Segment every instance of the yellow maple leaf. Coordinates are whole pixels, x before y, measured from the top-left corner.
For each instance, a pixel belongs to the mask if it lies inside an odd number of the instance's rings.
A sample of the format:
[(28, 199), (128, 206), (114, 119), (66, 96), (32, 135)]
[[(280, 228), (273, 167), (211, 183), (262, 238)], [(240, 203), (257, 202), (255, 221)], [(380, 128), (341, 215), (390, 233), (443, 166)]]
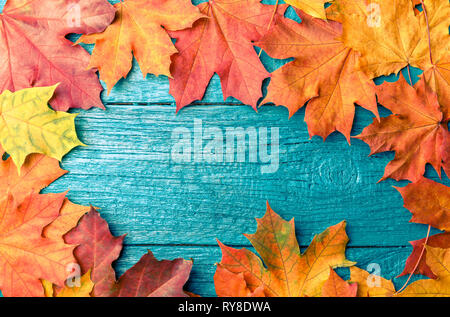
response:
[(328, 280), (331, 268), (352, 266), (356, 263), (347, 260), (345, 256), (345, 250), (348, 239), (345, 230), (346, 223), (342, 222), (327, 229), (322, 233), (314, 237), (313, 241), (302, 255), (295, 235), (294, 220), (287, 222), (277, 215), (268, 204), (266, 213), (263, 218), (257, 219), (258, 225), (256, 233), (251, 235), (245, 235), (250, 241), (261, 257), (266, 267), (257, 255), (246, 249), (237, 250), (219, 243), (222, 250), (222, 260), (218, 265), (220, 269), (216, 272), (215, 279), (216, 292), (220, 296), (231, 296), (227, 283), (221, 283), (227, 280), (220, 276), (226, 270), (235, 274), (243, 274), (248, 289), (247, 293), (256, 292), (262, 285), (265, 296), (276, 297), (321, 296), (323, 284)]
[(13, 93), (7, 90), (0, 95), (0, 143), (4, 149), (11, 157), (19, 171), (27, 156), (32, 153), (41, 153), (59, 160), (74, 147), (84, 144), (78, 138), (76, 133), (74, 120), (77, 114), (70, 114), (63, 112), (56, 112), (50, 109), (47, 104), (52, 97), (57, 85), (49, 87), (41, 87), (25, 89)]
[(325, 3), (330, 2), (327, 0), (285, 0), (285, 4), (286, 3), (298, 9), (299, 9), (313, 17), (322, 19), (326, 19), (327, 18), (324, 7)]
[(350, 282), (358, 284), (357, 297), (391, 297), (395, 292), (395, 288), (393, 283), (389, 280), (383, 278), (379, 276), (368, 273), (368, 272), (357, 267), (351, 267), (350, 270), (351, 277)]
[[(397, 72), (408, 65), (424, 69), (431, 67), (430, 54), (430, 49), (433, 54), (433, 59), (437, 61), (446, 53), (449, 36), (447, 19), (450, 13), (450, 7), (447, 0), (424, 0), (427, 16), (423, 13), (416, 15), (411, 0), (335, 0), (333, 13), (339, 12), (340, 16), (336, 19), (342, 21), (344, 30), (342, 39), (346, 45), (359, 51), (362, 55), (360, 66), (371, 78)], [(431, 49), (429, 44), (428, 29), (430, 33)]]
[(171, 77), (170, 68), (172, 55), (178, 52), (166, 30), (175, 31), (191, 27), (194, 22), (203, 16), (197, 8), (188, 0), (169, 0), (165, 1), (155, 0), (128, 0), (114, 4), (117, 11), (115, 21), (102, 33), (82, 36), (78, 42), (90, 44), (96, 44), (90, 62), (90, 67), (99, 69), (101, 79), (106, 82), (109, 92), (122, 77), (125, 78), (131, 69), (133, 53), (137, 60), (144, 76), (149, 73)]
[(55, 290), (53, 285), (50, 281), (43, 280), (42, 283), (46, 297), (91, 297), (91, 293), (93, 289), (94, 285), (91, 279), (91, 272), (90, 270), (81, 277), (79, 282), (79, 286), (75, 286), (71, 287), (66, 284), (63, 289)]
[(450, 249), (433, 248), (433, 247), (426, 246), (426, 263), (431, 269), (433, 273), (437, 276), (437, 280), (430, 279), (417, 281), (410, 284), (404, 291), (396, 296), (402, 297), (450, 297)]

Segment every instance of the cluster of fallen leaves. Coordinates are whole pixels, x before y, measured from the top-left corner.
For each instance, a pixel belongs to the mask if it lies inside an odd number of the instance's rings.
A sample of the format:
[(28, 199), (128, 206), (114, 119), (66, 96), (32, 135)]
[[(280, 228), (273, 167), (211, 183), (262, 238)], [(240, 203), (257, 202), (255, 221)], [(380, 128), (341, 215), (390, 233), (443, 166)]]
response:
[[(402, 275), (422, 274), (430, 278), (417, 281), (396, 291), (392, 283), (379, 277), (377, 285), (368, 282), (372, 276), (344, 258), (347, 239), (344, 221), (316, 236), (306, 251), (301, 253), (295, 236), (294, 223), (284, 221), (269, 208), (266, 215), (259, 220), (256, 234), (247, 236), (261, 257), (248, 250), (236, 250), (220, 244), (224, 255), (214, 278), (218, 296), (442, 296), (450, 294), (450, 228), (450, 192), (448, 187), (424, 178), (425, 166), (430, 163), (440, 176), (442, 170), (450, 174), (450, 101), (449, 0), (285, 0), (286, 4), (266, 5), (257, 0), (211, 0), (195, 6), (188, 0), (124, 0), (113, 6), (106, 0), (48, 1), (8, 0), (0, 17), (0, 87), (0, 154), (8, 153), (9, 159), (0, 161), (0, 290), (6, 296), (186, 296), (183, 287), (189, 276), (192, 260), (158, 261), (150, 252), (117, 280), (112, 264), (119, 256), (124, 238), (112, 236), (106, 223), (95, 209), (76, 205), (67, 200), (66, 194), (40, 194), (40, 190), (65, 173), (57, 163), (73, 148), (84, 144), (77, 137), (73, 115), (63, 111), (75, 108), (104, 107), (100, 99), (101, 86), (96, 71), (110, 92), (119, 80), (127, 77), (135, 57), (144, 76), (149, 74), (169, 76), (170, 90), (178, 110), (202, 98), (213, 75), (219, 75), (224, 98), (233, 97), (254, 108), (269, 103), (286, 106), (291, 117), (303, 106), (310, 135), (326, 138), (335, 131), (342, 133), (350, 144), (356, 104), (375, 114), (374, 122), (355, 137), (370, 145), (371, 154), (394, 150), (395, 158), (387, 165), (382, 179), (409, 180), (411, 184), (399, 190), (416, 223), (426, 224), (445, 232), (412, 243), (413, 249)], [(398, 72), (404, 68), (417, 67), (424, 72), (413, 87), (402, 77), (398, 82), (375, 85), (373, 78)], [(272, 58), (292, 60), (270, 75), (263, 65), (254, 46), (263, 50)], [(95, 44), (92, 55), (65, 38), (70, 33), (82, 34), (77, 43)], [(344, 281), (333, 270), (338, 267), (350, 267), (351, 281)], [(301, 23), (284, 16), (288, 5), (292, 6)], [(380, 119), (378, 103), (391, 111), (391, 115)], [(271, 77), (266, 96), (262, 92), (263, 81)]]
[[(447, 232), (430, 237), (425, 247), (424, 240), (413, 241), (414, 250), (407, 261), (405, 269), (402, 275), (411, 273), (422, 274), (431, 278), (416, 281), (396, 292), (393, 282), (359, 268), (352, 262), (346, 259), (345, 253), (348, 237), (345, 231), (346, 223), (342, 222), (327, 229), (315, 237), (306, 250), (302, 253), (296, 238), (294, 220), (287, 222), (274, 212), (268, 204), (264, 218), (257, 219), (258, 225), (256, 233), (246, 236), (260, 256), (247, 249), (238, 250), (219, 243), (222, 250), (222, 261), (218, 264), (214, 278), (217, 295), (226, 297), (394, 297), (450, 296), (450, 240)], [(449, 215), (443, 215), (450, 206), (450, 193), (447, 187), (429, 180), (424, 180), (419, 183), (410, 185), (400, 191), (405, 198), (405, 205), (414, 214), (413, 221), (419, 223), (431, 223), (440, 222)], [(350, 280), (344, 281), (333, 269), (350, 266)], [(445, 225), (443, 224), (438, 228), (445, 230)], [(423, 249), (425, 250), (424, 256), (419, 256)], [(434, 197), (426, 196), (435, 193)]]
[(189, 276), (193, 262), (179, 259), (172, 261), (158, 261), (150, 251), (117, 280), (112, 264), (119, 257), (122, 247), (124, 236), (115, 237), (110, 233), (108, 225), (95, 209), (71, 203), (66, 197), (67, 193), (51, 194), (40, 194), (39, 191), (67, 172), (59, 168), (58, 161), (40, 154), (33, 154), (27, 158), (21, 169), (19, 174), (11, 158), (0, 161), (0, 288), (4, 296), (22, 297), (27, 296), (81, 297), (88, 296), (104, 297), (163, 296), (188, 296), (182, 290)]

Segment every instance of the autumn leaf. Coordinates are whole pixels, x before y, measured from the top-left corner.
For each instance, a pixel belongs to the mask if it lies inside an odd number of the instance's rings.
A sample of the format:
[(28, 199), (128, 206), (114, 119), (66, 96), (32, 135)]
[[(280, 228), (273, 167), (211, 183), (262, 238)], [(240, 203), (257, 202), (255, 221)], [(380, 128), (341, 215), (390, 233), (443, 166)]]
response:
[(325, 283), (322, 290), (322, 297), (356, 297), (358, 287), (357, 283), (349, 283), (345, 281), (330, 267), (330, 274), (328, 279)]
[(444, 165), (443, 167), (446, 174), (450, 177), (450, 138), (445, 138), (442, 145), (443, 159)]
[(26, 88), (48, 86), (60, 83), (50, 104), (56, 110), (66, 111), (70, 108), (79, 108), (88, 109), (92, 107), (104, 108), (100, 99), (101, 86), (94, 70), (86, 70), (89, 60), (89, 54), (80, 47), (75, 47), (64, 37), (70, 33), (82, 33), (87, 34), (103, 31), (114, 18), (114, 8), (105, 0), (79, 0), (75, 2), (64, 0), (43, 0), (39, 1), (19, 0), (8, 0), (0, 17), (0, 58), (2, 67), (0, 67), (0, 91), (9, 90), (14, 92)]
[[(449, 231), (450, 227), (450, 188), (444, 185), (425, 178), (419, 181), (408, 185), (402, 188), (396, 187), (402, 196), (404, 201), (404, 207), (408, 209), (412, 214), (411, 222), (418, 223), (427, 224), (442, 230)], [(410, 242), (413, 247), (413, 251), (406, 261), (405, 268), (400, 276), (413, 273), (426, 275), (431, 278), (436, 278), (436, 276), (426, 262), (427, 252), (424, 248), (425, 241), (428, 246), (435, 248), (441, 248), (445, 249), (450, 247), (450, 234), (446, 232), (432, 236), (428, 238)], [(414, 270), (417, 264), (417, 268), (414, 272)]]
[(58, 218), (60, 210), (65, 198), (65, 193), (40, 195), (36, 194), (30, 194), (21, 202), (15, 201), (13, 196), (9, 195), (0, 199), (0, 288), (4, 296), (14, 297), (35, 296), (43, 296), (44, 293), (40, 279), (44, 279), (62, 287), (67, 277), (66, 267), (70, 264), (75, 262), (73, 255), (74, 246), (65, 244), (61, 236), (53, 238), (43, 237), (42, 230)]
[(404, 207), (408, 209), (412, 214), (411, 222), (426, 224), (430, 225), (441, 230), (450, 231), (450, 188), (444, 185), (425, 178), (420, 179), (422, 180), (402, 188), (396, 188), (402, 196), (404, 201)]
[[(424, 12), (416, 17), (411, 0), (379, 0), (375, 1), (369, 0), (337, 0), (332, 3), (336, 7), (334, 11), (340, 13), (339, 19), (343, 24), (343, 32), (342, 39), (345, 45), (359, 51), (362, 55), (359, 66), (372, 78), (393, 73), (397, 73), (403, 68), (409, 65), (426, 70), (432, 67), (433, 62), (430, 58), (430, 51), (432, 52), (433, 60), (438, 61), (447, 53), (449, 35), (448, 30), (448, 17), (450, 13), (450, 7), (447, 0), (424, 0), (428, 19), (428, 24)], [(428, 37), (428, 29), (430, 33)]]
[(124, 236), (116, 237), (111, 235), (108, 225), (92, 207), (90, 212), (82, 218), (78, 226), (66, 235), (65, 239), (67, 243), (79, 245), (74, 252), (83, 274), (92, 269), (91, 278), (95, 285), (92, 294), (96, 297), (176, 297), (187, 296), (182, 289), (189, 277), (193, 261), (187, 261), (182, 259), (158, 261), (150, 251), (141, 258), (139, 262), (130, 269), (116, 281), (112, 263), (119, 257), (122, 247)]
[(66, 284), (63, 288), (59, 290), (55, 290), (53, 284), (45, 280), (42, 282), (44, 289), (46, 297), (90, 297), (90, 293), (92, 292), (94, 285), (90, 278), (90, 271), (80, 277), (79, 283), (79, 287), (76, 284), (71, 287)]
[(355, 113), (355, 103), (374, 113), (378, 118), (378, 113), (375, 92), (375, 85), (363, 72), (355, 70), (359, 57), (358, 53), (351, 49), (347, 48), (337, 39), (342, 31), (341, 24), (331, 21), (327, 22), (313, 18), (297, 10), (302, 22), (300, 24), (292, 20), (278, 16), (275, 25), (271, 30), (257, 45), (262, 47), (271, 57), (282, 59), (294, 56), (294, 60), (273, 73), (267, 95), (262, 104), (271, 102), (277, 105), (283, 105), (289, 109), (290, 117), (294, 114), (308, 102), (305, 118), (311, 136), (318, 135), (325, 139), (333, 132), (337, 130), (344, 134), (349, 142)]
[(17, 201), (22, 201), (25, 197), (31, 193), (39, 193), (41, 189), (45, 188), (57, 179), (67, 173), (67, 171), (61, 169), (58, 160), (51, 158), (41, 154), (30, 154), (26, 159), (19, 173), (10, 156), (6, 161), (0, 161), (0, 196), (6, 196), (9, 194), (13, 195)]
[[(19, 174), (17, 169), (13, 163), (11, 157), (4, 161), (0, 161), (0, 197), (6, 197), (11, 194), (17, 202), (21, 202), (31, 194), (37, 194), (44, 188), (60, 177), (68, 172), (61, 169), (57, 160), (41, 154), (31, 154), (26, 159)], [(43, 229), (43, 236), (51, 238), (56, 238), (60, 237), (76, 226), (80, 218), (89, 211), (89, 207), (82, 206), (71, 203), (68, 199), (65, 199), (61, 208), (59, 217), (49, 225)]]
[(68, 233), (65, 237), (65, 241), (70, 244), (79, 245), (75, 250), (74, 253), (81, 267), (83, 274), (91, 270), (91, 278), (95, 285), (93, 295), (96, 297), (104, 296), (109, 294), (111, 287), (115, 282), (115, 273), (111, 263), (117, 260), (121, 252), (123, 240), (126, 236), (116, 237), (111, 235), (107, 222), (92, 208), (89, 213), (83, 217), (77, 227)]
[[(311, 244), (302, 255), (295, 235), (294, 220), (287, 222), (280, 218), (268, 205), (266, 214), (263, 218), (257, 219), (258, 225), (256, 233), (251, 235), (245, 235), (260, 255), (262, 260), (254, 253), (246, 249), (237, 250), (219, 243), (222, 250), (222, 260), (219, 264), (215, 276), (216, 293), (220, 296), (239, 296), (235, 294), (230, 294), (230, 290), (225, 283), (221, 283), (226, 277), (222, 276), (223, 272), (228, 271), (236, 275), (243, 275), (249, 291), (248, 294), (255, 293), (263, 286), (264, 294), (269, 297), (277, 297), (320, 296), (322, 292), (322, 287), (329, 276), (329, 268), (347, 267), (355, 264), (345, 259), (345, 249), (348, 239), (345, 230), (345, 222), (332, 226), (319, 235), (315, 236)], [(239, 295), (244, 295), (240, 291)]]
[[(399, 276), (399, 277), (413, 273), (414, 274), (420, 274), (436, 280), (437, 277), (432, 271), (430, 267), (426, 263), (426, 248), (424, 251), (426, 238), (409, 242), (413, 246), (413, 250), (410, 256), (407, 258), (403, 272)], [(426, 245), (435, 248), (441, 248), (446, 249), (450, 248), (450, 233), (445, 232), (445, 233), (436, 234), (428, 238)], [(414, 270), (417, 264), (417, 268), (414, 272)]]
[(403, 77), (397, 83), (386, 83), (377, 87), (378, 100), (383, 106), (391, 110), (393, 114), (385, 118), (381, 118), (380, 123), (376, 120), (361, 133), (357, 138), (362, 140), (370, 146), (372, 154), (388, 151), (395, 151), (395, 158), (387, 166), (382, 180), (389, 178), (397, 180), (407, 179), (416, 182), (423, 176), (427, 162), (432, 165), (439, 175), (443, 166), (444, 153), (442, 147), (444, 140), (450, 138), (450, 134), (446, 125), (443, 121), (443, 115), (439, 108), (436, 94), (425, 84), (423, 78), (412, 88)]
[(397, 296), (402, 297), (446, 297), (450, 296), (450, 249), (433, 248), (426, 245), (427, 258), (426, 263), (431, 269), (433, 273), (437, 276), (436, 280), (431, 279), (425, 280), (420, 280), (412, 283), (402, 292)]
[(111, 296), (118, 297), (184, 297), (188, 296), (183, 290), (183, 285), (187, 283), (192, 266), (192, 261), (188, 261), (183, 259), (177, 259), (172, 261), (164, 260), (159, 262), (149, 250), (135, 265), (121, 276), (113, 289)]
[(171, 37), (176, 39), (175, 45), (179, 52), (172, 57), (171, 73), (173, 77), (170, 81), (170, 93), (175, 99), (177, 106), (177, 111), (188, 105), (193, 101), (202, 99), (206, 89), (214, 73), (218, 74), (221, 80), (224, 100), (231, 96), (237, 98), (245, 104), (252, 105), (255, 110), (257, 103), (262, 95), (262, 81), (270, 75), (261, 64), (252, 42), (259, 41), (268, 28), (274, 11), (274, 6), (261, 4), (259, 0), (238, 0), (234, 1), (222, 0), (215, 0), (198, 5), (200, 11), (210, 18), (198, 20), (192, 28), (180, 31), (170, 32)]
[(73, 246), (64, 243), (63, 236), (71, 229), (76, 226), (81, 216), (87, 211), (86, 207), (76, 205), (65, 199), (65, 193), (40, 195), (39, 191), (67, 172), (60, 169), (58, 161), (40, 154), (33, 154), (28, 156), (19, 173), (10, 156), (6, 161), (0, 160), (0, 288), (4, 296), (44, 296), (44, 291), (41, 284), (41, 280), (46, 280), (59, 286), (63, 286), (68, 273), (66, 269), (67, 265), (75, 262), (73, 255)]
[(357, 267), (350, 267), (350, 276), (351, 274), (350, 283), (358, 283), (357, 296), (360, 297), (389, 297), (393, 296), (395, 292), (395, 288), (392, 282), (381, 277), (370, 273)]
[(435, 63), (433, 66), (423, 73), (423, 77), (427, 85), (431, 87), (437, 94), (439, 103), (442, 111), (444, 115), (444, 121), (450, 120), (450, 53), (443, 58)]
[(109, 92), (122, 77), (126, 78), (132, 66), (133, 52), (144, 76), (149, 73), (171, 77), (170, 68), (171, 61), (170, 57), (177, 52), (167, 32), (168, 30), (173, 31), (180, 30), (191, 27), (194, 22), (203, 16), (196, 7), (192, 5), (190, 0), (169, 0), (165, 1), (155, 0), (128, 0), (114, 4), (117, 12), (114, 22), (102, 33), (82, 36), (78, 42), (96, 44), (90, 62), (90, 67), (99, 69), (100, 78), (106, 82)]
[(72, 203), (67, 199), (65, 199), (61, 208), (59, 217), (48, 226), (44, 228), (43, 233), (44, 237), (54, 238), (62, 236), (69, 232), (72, 228), (76, 227), (81, 217), (87, 213), (91, 209), (89, 207), (76, 204)]
[(220, 289), (220, 295), (218, 296), (225, 297), (265, 297), (264, 289), (263, 285), (259, 286), (253, 291), (251, 291), (248, 285), (242, 272), (237, 274), (233, 273), (219, 265), (218, 265), (216, 269), (216, 273), (214, 276), (214, 281), (216, 289)]
[(27, 156), (32, 153), (41, 153), (54, 158), (60, 161), (64, 155), (76, 146), (83, 145), (78, 138), (76, 133), (74, 120), (77, 114), (70, 114), (62, 112), (56, 112), (48, 108), (47, 103), (53, 95), (57, 86), (43, 87), (24, 89), (14, 93), (7, 90), (0, 95), (0, 135), (0, 142), (5, 150), (11, 157), (19, 171)]
[(286, 3), (300, 10), (313, 17), (323, 19), (325, 20), (327, 18), (324, 7), (325, 3), (330, 2), (327, 0), (285, 0), (285, 4)]

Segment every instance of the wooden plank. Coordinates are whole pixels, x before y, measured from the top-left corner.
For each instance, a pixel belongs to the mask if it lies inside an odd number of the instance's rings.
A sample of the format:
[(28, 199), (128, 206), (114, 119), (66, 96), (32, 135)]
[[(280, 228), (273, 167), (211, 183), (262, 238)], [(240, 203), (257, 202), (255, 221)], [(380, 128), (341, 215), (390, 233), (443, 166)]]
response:
[[(191, 277), (186, 287), (186, 289), (202, 296), (215, 296), (214, 282), (213, 278), (215, 271), (215, 263), (220, 262), (221, 256), (220, 249), (215, 247), (161, 246), (129, 246), (124, 249), (121, 257), (115, 265), (118, 276), (122, 274), (130, 267), (136, 263), (142, 255), (146, 253), (148, 248), (152, 251), (158, 259), (192, 258), (194, 261), (194, 265)], [(402, 271), (404, 266), (404, 261), (411, 251), (409, 247), (398, 247), (396, 248), (374, 248), (370, 249), (350, 248), (347, 251), (347, 258), (353, 261), (357, 261), (359, 267), (366, 269), (370, 263), (378, 264), (380, 268), (380, 275), (385, 278), (392, 279), (398, 289), (402, 286), (407, 277), (395, 278)], [(344, 278), (349, 279), (348, 269), (338, 269), (339, 274)], [(371, 273), (374, 272), (369, 268)], [(417, 279), (416, 276), (413, 280)]]
[[(403, 206), (401, 195), (391, 186), (400, 184), (393, 181), (378, 183), (389, 160), (393, 157), (392, 153), (368, 157), (369, 147), (357, 139), (349, 146), (342, 135), (335, 133), (325, 143), (319, 138), (309, 139), (302, 112), (287, 121), (287, 111), (281, 108), (265, 107), (258, 114), (248, 107), (213, 106), (207, 107), (198, 106), (187, 109), (176, 117), (171, 106), (143, 105), (111, 105), (107, 111), (95, 110), (81, 113), (76, 122), (81, 139), (89, 147), (76, 149), (64, 158), (62, 166), (71, 173), (56, 182), (46, 192), (71, 190), (69, 196), (74, 202), (99, 206), (116, 234), (130, 233), (126, 243), (135, 244), (157, 243), (162, 244), (214, 244), (217, 237), (229, 244), (247, 244), (241, 233), (255, 231), (255, 218), (264, 215), (266, 200), (287, 220), (295, 215), (303, 244), (309, 243), (313, 235), (344, 219), (349, 222), (349, 232), (353, 246), (392, 246), (407, 245), (407, 241), (424, 237), (426, 227), (407, 223), (411, 215)], [(175, 141), (171, 137), (175, 128), (183, 127), (193, 131), (194, 119), (202, 119), (204, 128), (215, 126), (224, 131), (226, 127), (279, 127), (280, 160), (278, 172), (271, 174), (261, 174), (261, 163), (221, 163), (187, 162), (180, 164), (173, 161), (170, 154)], [(355, 126), (356, 134), (372, 120), (367, 111), (359, 109)], [(428, 172), (429, 177), (436, 178), (436, 172)]]

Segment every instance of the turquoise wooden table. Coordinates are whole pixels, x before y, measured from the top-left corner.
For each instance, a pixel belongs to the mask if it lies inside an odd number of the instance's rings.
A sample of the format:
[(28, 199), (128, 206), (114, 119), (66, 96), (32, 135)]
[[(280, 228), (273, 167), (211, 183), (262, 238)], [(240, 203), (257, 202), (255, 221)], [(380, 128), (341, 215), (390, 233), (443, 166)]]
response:
[[(324, 142), (319, 137), (309, 138), (302, 110), (288, 120), (288, 110), (282, 107), (264, 106), (257, 112), (231, 98), (224, 102), (218, 77), (212, 79), (204, 100), (175, 114), (174, 100), (169, 94), (168, 78), (148, 75), (145, 80), (136, 64), (128, 78), (119, 82), (109, 96), (104, 91), (102, 98), (107, 110), (79, 111), (76, 123), (80, 139), (89, 146), (76, 148), (62, 160), (62, 167), (71, 172), (51, 185), (45, 192), (61, 192), (70, 189), (68, 196), (74, 203), (98, 206), (116, 236), (128, 233), (121, 259), (114, 265), (119, 275), (130, 267), (150, 248), (160, 259), (181, 257), (194, 259), (194, 269), (186, 289), (203, 296), (215, 296), (213, 281), (215, 263), (220, 261), (221, 255), (215, 239), (238, 248), (251, 246), (242, 233), (253, 233), (256, 229), (254, 218), (264, 215), (266, 200), (285, 219), (295, 218), (299, 240), (303, 248), (309, 244), (314, 235), (343, 220), (347, 220), (350, 240), (347, 257), (366, 270), (368, 263), (379, 263), (382, 276), (390, 279), (399, 274), (411, 249), (407, 241), (424, 238), (427, 226), (408, 223), (411, 214), (405, 209), (400, 194), (392, 187), (407, 185), (390, 180), (378, 183), (386, 165), (393, 157), (393, 153), (378, 154), (368, 158), (369, 146), (358, 140), (353, 140), (350, 147), (341, 134), (335, 133)], [(171, 153), (174, 143), (172, 132), (178, 128), (186, 128), (193, 132), (195, 119), (203, 121), (203, 128), (217, 127), (224, 131), (228, 127), (279, 128), (279, 169), (273, 174), (261, 174), (261, 163), (236, 163), (174, 162)], [(373, 114), (357, 106), (353, 135), (358, 134), (372, 122)], [(270, 72), (287, 62), (273, 60), (263, 54), (262, 60)], [(450, 185), (449, 179), (445, 177), (441, 181), (431, 168), (427, 168), (427, 177)], [(393, 279), (398, 287), (406, 279)], [(385, 116), (390, 113), (382, 107), (380, 115)], [(347, 270), (339, 270), (342, 277), (347, 276)]]

